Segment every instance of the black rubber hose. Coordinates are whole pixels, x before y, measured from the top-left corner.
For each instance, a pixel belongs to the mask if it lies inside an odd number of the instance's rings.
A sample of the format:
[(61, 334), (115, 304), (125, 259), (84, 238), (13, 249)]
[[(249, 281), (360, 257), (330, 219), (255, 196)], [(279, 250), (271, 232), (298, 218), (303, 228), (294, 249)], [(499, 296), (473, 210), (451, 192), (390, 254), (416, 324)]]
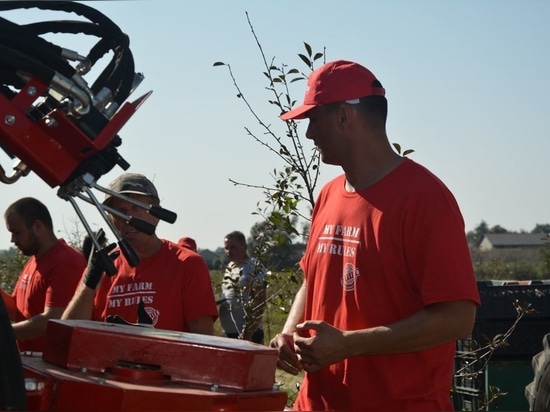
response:
[(34, 59), (40, 61), (43, 65), (48, 66), (53, 70), (60, 73), (67, 78), (71, 78), (75, 73), (74, 69), (61, 55), (62, 48), (43, 39), (25, 28), (4, 19), (0, 19), (0, 45), (14, 49), (23, 54), (30, 56)]
[(63, 21), (58, 21), (54, 22), (43, 22), (26, 25), (25, 27), (36, 36), (47, 33), (64, 33), (92, 35), (101, 38), (91, 49), (87, 56), (92, 66), (101, 58), (111, 50), (114, 56), (91, 87), (93, 93), (98, 93), (101, 88), (105, 87), (109, 89), (113, 92), (113, 98), (119, 105), (123, 103), (130, 94), (133, 85), (134, 69), (133, 57), (129, 48), (129, 39), (127, 35), (118, 30), (114, 30), (110, 27), (106, 28), (97, 24), (85, 22)]
[[(76, 2), (54, 1), (45, 2), (41, 1), (9, 1), (0, 3), (0, 9), (31, 8), (37, 8), (45, 10), (53, 10), (75, 13), (90, 20), (93, 24), (89, 23), (45, 22), (26, 25), (25, 32), (34, 34), (39, 39), (32, 43), (29, 38), (29, 43), (34, 45), (45, 41), (37, 36), (46, 32), (63, 32), (69, 29), (72, 34), (76, 31), (89, 32), (91, 26), (100, 27), (99, 32), (93, 32), (101, 35), (102, 39), (96, 44), (87, 57), (93, 64), (109, 50), (113, 51), (114, 57), (92, 86), (92, 91), (96, 93), (105, 86), (113, 92), (113, 100), (120, 105), (126, 100), (132, 90), (134, 79), (134, 63), (132, 54), (129, 48), (129, 39), (113, 21), (100, 12), (88, 6)], [(72, 77), (63, 71), (73, 69), (70, 65), (59, 67), (60, 62), (48, 60), (48, 64), (67, 77)], [(28, 54), (35, 55), (31, 48)]]
[(49, 84), (56, 72), (36, 59), (0, 44), (0, 64), (4, 70), (11, 67), (13, 71), (22, 70), (31, 73), (45, 83)]

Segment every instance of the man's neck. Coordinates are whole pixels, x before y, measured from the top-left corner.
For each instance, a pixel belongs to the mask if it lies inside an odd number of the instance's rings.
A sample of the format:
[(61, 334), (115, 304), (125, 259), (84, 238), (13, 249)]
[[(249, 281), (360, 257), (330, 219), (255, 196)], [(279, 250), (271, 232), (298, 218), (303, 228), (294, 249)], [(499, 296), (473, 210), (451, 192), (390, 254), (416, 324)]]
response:
[(233, 261), (231, 262), (235, 265), (239, 265), (247, 262), (249, 258), (248, 256), (244, 256), (244, 257), (240, 259), (236, 259)]
[(153, 255), (160, 249), (162, 245), (162, 241), (156, 236), (152, 236), (152, 237), (142, 244), (138, 246), (131, 245), (140, 258), (143, 259)]
[(345, 189), (349, 192), (354, 192), (365, 189), (371, 186), (381, 180), (390, 173), (402, 163), (403, 159), (400, 155), (396, 154), (381, 162), (377, 162), (375, 165), (367, 164), (360, 168), (351, 172), (345, 171), (346, 177)]
[(45, 255), (58, 241), (59, 240), (55, 237), (51, 237), (46, 241), (42, 241), (40, 245), (39, 251), (35, 254), (35, 258), (39, 259)]

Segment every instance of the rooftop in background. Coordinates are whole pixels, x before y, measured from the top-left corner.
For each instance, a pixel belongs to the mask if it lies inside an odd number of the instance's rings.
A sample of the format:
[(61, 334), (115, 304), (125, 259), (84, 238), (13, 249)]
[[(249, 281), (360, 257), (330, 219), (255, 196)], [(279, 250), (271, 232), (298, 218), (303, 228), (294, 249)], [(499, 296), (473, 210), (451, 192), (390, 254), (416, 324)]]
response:
[(545, 245), (548, 243), (549, 239), (547, 235), (539, 233), (534, 234), (532, 233), (502, 233), (497, 234), (486, 234), (480, 244), (479, 249), (483, 251), (501, 248), (511, 248), (540, 247)]

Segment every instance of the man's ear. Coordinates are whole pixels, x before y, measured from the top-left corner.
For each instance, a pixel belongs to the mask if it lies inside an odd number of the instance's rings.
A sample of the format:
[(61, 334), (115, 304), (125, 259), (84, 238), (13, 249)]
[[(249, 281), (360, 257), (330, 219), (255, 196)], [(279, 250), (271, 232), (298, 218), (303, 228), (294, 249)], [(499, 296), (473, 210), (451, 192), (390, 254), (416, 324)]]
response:
[(351, 120), (352, 120), (354, 112), (353, 110), (349, 105), (345, 104), (341, 104), (338, 109), (337, 112), (337, 118), (336, 116), (338, 127), (342, 128), (347, 128), (349, 125)]
[(31, 227), (34, 232), (35, 233), (39, 233), (44, 230), (45, 226), (43, 222), (41, 220), (37, 219), (35, 219), (31, 226)]

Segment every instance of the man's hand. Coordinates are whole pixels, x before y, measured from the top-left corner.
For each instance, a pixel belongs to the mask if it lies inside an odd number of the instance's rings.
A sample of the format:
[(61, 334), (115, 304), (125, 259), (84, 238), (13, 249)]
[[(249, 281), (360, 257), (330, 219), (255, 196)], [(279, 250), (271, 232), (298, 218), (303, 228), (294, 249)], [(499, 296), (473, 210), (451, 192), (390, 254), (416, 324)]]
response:
[[(307, 321), (296, 325), (297, 331), (294, 335), (294, 344), (296, 355), (300, 361), (304, 370), (309, 373), (314, 373), (330, 365), (341, 361), (350, 356), (346, 351), (346, 346), (344, 340), (344, 332), (323, 321)], [(303, 331), (313, 330), (312, 337), (303, 337), (298, 334), (304, 335)]]
[(269, 346), (278, 350), (279, 354), (278, 359), (277, 366), (282, 369), (291, 374), (296, 375), (302, 370), (302, 366), (295, 351), (294, 340), (292, 334), (279, 333), (271, 340)]
[(118, 251), (109, 254), (117, 245), (113, 243), (104, 248), (93, 252), (90, 256), (84, 280), (84, 284), (89, 288), (95, 290), (101, 279), (103, 273), (106, 272), (110, 277), (116, 273), (116, 268), (114, 267), (113, 260), (119, 256), (120, 252)]

